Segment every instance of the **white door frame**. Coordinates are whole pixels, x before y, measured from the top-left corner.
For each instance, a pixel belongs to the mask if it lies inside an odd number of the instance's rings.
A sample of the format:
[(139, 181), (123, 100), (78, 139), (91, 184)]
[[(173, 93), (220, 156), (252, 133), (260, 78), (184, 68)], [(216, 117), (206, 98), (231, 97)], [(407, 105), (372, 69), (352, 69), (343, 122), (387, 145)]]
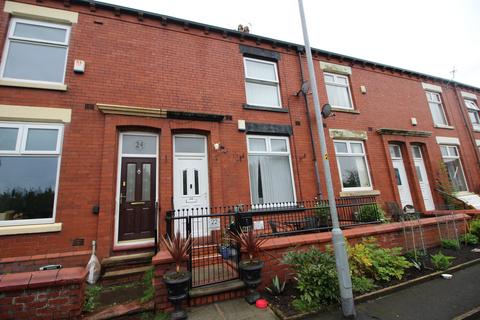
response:
[[(414, 160), (414, 166), (419, 165), (422, 176), (423, 182), (420, 182), (417, 171), (417, 178), (420, 188), (422, 198), (424, 202), (424, 206), (426, 211), (435, 210), (435, 204), (433, 198), (429, 181), (429, 178), (425, 163), (423, 156), (422, 148), (418, 145), (412, 145), (412, 152)], [(431, 204), (431, 210), (424, 196), (424, 188), (427, 193), (428, 192), (427, 196), (429, 196)], [(417, 147), (419, 151), (420, 157), (415, 157), (415, 150)], [(426, 187), (422, 188), (422, 183)]]
[[(409, 181), (405, 167), (400, 146), (396, 144), (389, 144), (389, 149), (393, 167), (394, 171), (395, 180), (394, 182), (398, 192), (400, 199), (402, 208), (407, 204), (413, 205), (413, 200), (409, 184)], [(402, 191), (398, 186), (397, 179), (395, 172), (395, 169), (398, 170), (399, 176), (402, 183)], [(392, 152), (392, 147), (399, 153)], [(402, 197), (402, 192), (403, 190), (403, 200)], [(410, 203), (406, 202), (410, 201)]]
[[(173, 177), (173, 200), (174, 210), (179, 209), (176, 206), (176, 192), (175, 188), (176, 182), (175, 171), (176, 173), (176, 161), (182, 159), (184, 160), (189, 158), (194, 159), (202, 158), (202, 160), (205, 164), (206, 176), (205, 186), (206, 190), (206, 202), (205, 207), (208, 208), (210, 207), (210, 197), (209, 174), (208, 151), (208, 147), (207, 138), (205, 135), (195, 134), (175, 134), (172, 139), (173, 145), (173, 168), (172, 173)], [(204, 153), (188, 153), (176, 152), (175, 141), (176, 137), (184, 137), (199, 138), (203, 139), (204, 143)], [(204, 219), (205, 223), (209, 220)], [(207, 226), (207, 234), (208, 232), (208, 224)]]
[[(122, 159), (125, 157), (150, 158), (155, 158), (156, 173), (155, 180), (155, 201), (158, 205), (159, 184), (158, 180), (159, 174), (159, 165), (158, 161), (159, 147), (159, 135), (151, 132), (133, 131), (126, 131), (124, 132), (120, 132), (119, 137), (117, 168), (117, 176), (115, 200), (115, 216), (114, 239), (114, 247), (123, 247), (127, 248), (133, 246), (154, 244), (154, 238), (143, 239), (123, 241), (118, 240), (119, 217), (120, 205), (121, 174)], [(156, 153), (154, 154), (123, 154), (123, 137), (126, 135), (134, 135), (151, 136), (155, 137)], [(155, 214), (157, 218), (154, 220), (158, 223), (158, 213), (155, 209)], [(157, 231), (157, 238), (158, 236), (158, 229)]]

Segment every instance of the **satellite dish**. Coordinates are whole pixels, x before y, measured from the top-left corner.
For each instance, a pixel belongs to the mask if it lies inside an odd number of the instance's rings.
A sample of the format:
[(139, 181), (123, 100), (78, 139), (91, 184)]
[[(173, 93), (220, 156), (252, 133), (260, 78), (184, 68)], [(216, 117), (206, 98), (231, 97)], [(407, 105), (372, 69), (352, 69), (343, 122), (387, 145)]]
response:
[(322, 108), (321, 115), (322, 113), (323, 118), (327, 118), (332, 114), (331, 105), (329, 104), (325, 104)]
[(310, 89), (310, 86), (309, 81), (304, 81), (302, 84), (301, 88), (301, 92), (306, 95)]

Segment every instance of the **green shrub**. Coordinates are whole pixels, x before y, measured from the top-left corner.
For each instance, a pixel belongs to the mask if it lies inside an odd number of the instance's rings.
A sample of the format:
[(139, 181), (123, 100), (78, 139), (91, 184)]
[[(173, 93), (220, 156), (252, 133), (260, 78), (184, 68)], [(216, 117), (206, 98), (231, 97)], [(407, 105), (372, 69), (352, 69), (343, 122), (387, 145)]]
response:
[(360, 293), (360, 294), (368, 292), (374, 289), (376, 286), (374, 283), (373, 279), (367, 278), (368, 277), (363, 277), (355, 276), (353, 275), (351, 279), (352, 280), (353, 290), (356, 293)]
[(424, 258), (426, 257), (426, 253), (422, 250), (415, 250), (407, 252), (403, 256), (414, 265), (412, 266), (419, 270), (422, 269), (424, 262)]
[(330, 209), (328, 203), (325, 203), (319, 202), (317, 203), (316, 203), (314, 208), (313, 210), (315, 214), (318, 218), (321, 225), (324, 225), (328, 223), (330, 216)]
[(458, 241), (454, 239), (443, 239), (441, 242), (441, 244), (442, 248), (447, 249), (459, 250), (460, 249), (460, 245), (459, 241)]
[(365, 205), (361, 206), (357, 215), (357, 220), (360, 222), (370, 222), (379, 221), (386, 222), (385, 213), (381, 207), (380, 207), (376, 204), (368, 204), (370, 205)]
[(326, 252), (322, 252), (317, 248), (312, 246), (309, 250), (303, 252), (291, 251), (285, 254), (283, 258), (284, 263), (291, 265), (296, 274), (295, 278), (297, 282), (297, 288), (300, 292), (300, 297), (293, 302), (294, 307), (301, 311), (305, 311), (318, 310), (323, 306), (338, 302), (339, 297), (339, 293), (335, 261), (331, 253)]
[(445, 270), (449, 268), (452, 263), (451, 261), (456, 258), (450, 256), (446, 256), (441, 252), (438, 253), (434, 255), (431, 255), (431, 261), (433, 266), (435, 270)]
[(402, 248), (398, 247), (389, 249), (380, 247), (377, 243), (375, 238), (371, 238), (365, 239), (360, 243), (348, 247), (349, 261), (352, 275), (371, 278), (375, 280), (385, 281), (389, 281), (393, 278), (402, 279), (406, 269), (407, 269), (414, 265), (401, 255)]
[(480, 239), (480, 219), (475, 219), (470, 222), (470, 233), (476, 236)]
[(98, 304), (98, 297), (102, 290), (102, 287), (99, 285), (91, 285), (93, 286), (88, 286), (85, 293), (85, 302), (83, 307), (83, 311), (88, 312), (92, 312)]
[(272, 278), (272, 283), (270, 287), (266, 287), (265, 289), (275, 296), (279, 296), (279, 295), (283, 294), (283, 293), (285, 289), (286, 281), (281, 282), (277, 274), (276, 276)]
[(475, 235), (471, 233), (466, 233), (460, 237), (460, 241), (465, 244), (468, 245), (477, 245), (479, 242), (479, 238)]

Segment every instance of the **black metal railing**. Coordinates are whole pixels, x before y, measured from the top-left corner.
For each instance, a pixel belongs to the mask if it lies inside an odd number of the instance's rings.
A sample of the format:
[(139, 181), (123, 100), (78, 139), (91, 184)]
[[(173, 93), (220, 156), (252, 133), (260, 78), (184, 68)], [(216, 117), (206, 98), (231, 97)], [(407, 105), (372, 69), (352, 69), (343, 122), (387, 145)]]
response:
[[(244, 205), (209, 207), (194, 207), (169, 211), (166, 218), (167, 228), (167, 234), (171, 236), (178, 231), (183, 237), (192, 235), (192, 246), (189, 258), (189, 269), (192, 273), (192, 287), (196, 287), (230, 280), (238, 278), (239, 250), (230, 237), (230, 231), (236, 231), (252, 229), (257, 235), (268, 237), (284, 236), (305, 233), (327, 231), (332, 228), (328, 200), (314, 200), (291, 203), (277, 203), (257, 205)], [(382, 214), (376, 202), (376, 196), (369, 196), (365, 197), (349, 197), (335, 200), (341, 228), (350, 227), (363, 224), (376, 223), (381, 222)]]

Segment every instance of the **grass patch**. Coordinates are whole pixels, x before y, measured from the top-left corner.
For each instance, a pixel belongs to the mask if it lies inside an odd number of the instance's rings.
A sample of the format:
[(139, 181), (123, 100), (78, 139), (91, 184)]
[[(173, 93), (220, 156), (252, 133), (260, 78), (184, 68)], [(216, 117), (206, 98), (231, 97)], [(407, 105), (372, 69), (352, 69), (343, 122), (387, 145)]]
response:
[(146, 288), (140, 300), (142, 304), (153, 299), (155, 291), (153, 284), (153, 275), (154, 269), (149, 269), (151, 270), (146, 271), (142, 281), (143, 281), (144, 285)]

